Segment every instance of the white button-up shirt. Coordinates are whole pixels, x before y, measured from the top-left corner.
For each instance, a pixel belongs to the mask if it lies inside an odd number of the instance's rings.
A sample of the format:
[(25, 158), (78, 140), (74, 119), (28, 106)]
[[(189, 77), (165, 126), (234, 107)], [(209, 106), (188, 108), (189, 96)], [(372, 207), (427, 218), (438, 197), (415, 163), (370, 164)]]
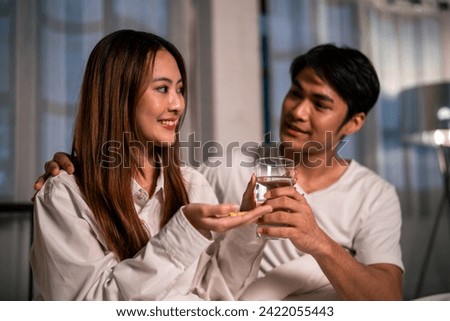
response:
[[(30, 258), (35, 280), (42, 300), (131, 300), (198, 299), (190, 290), (198, 259), (212, 242), (200, 234), (189, 222), (184, 215), (181, 208), (164, 227), (160, 230), (161, 208), (164, 196), (163, 187), (163, 174), (159, 177), (154, 195), (150, 197), (134, 180), (132, 190), (136, 211), (148, 229), (151, 237), (147, 245), (132, 258), (121, 261), (107, 247), (92, 212), (83, 198), (73, 176), (63, 172), (58, 176), (50, 178), (36, 196), (34, 219), (34, 235)], [(195, 170), (187, 167), (181, 169), (191, 203), (217, 203), (217, 199), (211, 188), (202, 175)]]

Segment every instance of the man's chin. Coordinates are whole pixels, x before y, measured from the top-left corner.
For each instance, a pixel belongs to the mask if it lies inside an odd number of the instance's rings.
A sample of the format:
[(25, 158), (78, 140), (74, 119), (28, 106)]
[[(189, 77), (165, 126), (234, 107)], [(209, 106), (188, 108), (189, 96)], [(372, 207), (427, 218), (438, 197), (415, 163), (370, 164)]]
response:
[(287, 139), (282, 139), (281, 137), (280, 141), (281, 139), (280, 149), (283, 155), (290, 158), (294, 158), (293, 155), (296, 154), (301, 154), (303, 151), (304, 143), (298, 143), (298, 142)]
[(322, 142), (308, 140), (302, 141), (303, 140), (298, 140), (286, 139), (286, 135), (285, 137), (280, 137), (281, 144), (281, 148), (284, 152), (285, 155), (303, 154), (304, 155), (313, 155), (320, 152), (324, 150), (324, 146)]
[(295, 137), (291, 135), (287, 134), (280, 134), (280, 141), (283, 146), (285, 146), (285, 148), (289, 148), (297, 151), (301, 151), (306, 148), (310, 148), (314, 146), (315, 146), (319, 147), (323, 145), (320, 142), (309, 140), (306, 136), (302, 135), (298, 137)]

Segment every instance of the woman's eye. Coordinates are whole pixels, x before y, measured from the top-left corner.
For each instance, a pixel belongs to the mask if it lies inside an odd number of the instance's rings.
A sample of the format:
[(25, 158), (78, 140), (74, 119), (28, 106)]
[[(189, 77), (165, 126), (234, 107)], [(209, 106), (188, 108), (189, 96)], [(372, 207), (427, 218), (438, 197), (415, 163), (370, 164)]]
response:
[(180, 94), (184, 93), (184, 89), (185, 88), (181, 87), (177, 89), (177, 93), (182, 93)]
[(169, 89), (165, 86), (161, 86), (163, 87), (158, 87), (157, 90), (158, 91), (162, 93), (166, 93), (168, 90)]

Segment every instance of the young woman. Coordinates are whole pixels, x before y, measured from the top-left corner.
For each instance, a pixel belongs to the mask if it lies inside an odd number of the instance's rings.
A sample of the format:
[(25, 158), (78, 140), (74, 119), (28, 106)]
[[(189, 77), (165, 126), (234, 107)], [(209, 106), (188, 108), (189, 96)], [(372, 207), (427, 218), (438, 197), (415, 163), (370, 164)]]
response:
[[(95, 46), (88, 60), (81, 90), (79, 109), (75, 125), (72, 153), (75, 169), (75, 176), (62, 171), (60, 175), (48, 179), (35, 198), (34, 236), (30, 259), (41, 300), (135, 300), (194, 299), (198, 298), (194, 293), (205, 293), (192, 288), (192, 282), (199, 257), (212, 242), (211, 231), (222, 232), (249, 222), (272, 210), (267, 206), (258, 208), (243, 215), (230, 215), (237, 207), (231, 204), (218, 204), (215, 195), (204, 178), (195, 170), (179, 166), (177, 133), (185, 113), (187, 86), (185, 68), (181, 54), (171, 43), (153, 34), (122, 29), (107, 36)], [(202, 267), (203, 271), (215, 267)]]

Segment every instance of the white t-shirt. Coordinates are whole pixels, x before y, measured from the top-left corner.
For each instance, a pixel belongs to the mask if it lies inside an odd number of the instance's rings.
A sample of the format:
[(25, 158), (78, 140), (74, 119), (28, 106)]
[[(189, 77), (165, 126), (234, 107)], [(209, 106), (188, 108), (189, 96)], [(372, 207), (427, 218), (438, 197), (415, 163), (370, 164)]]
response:
[[(147, 245), (133, 257), (119, 262), (114, 254), (107, 247), (92, 212), (82, 197), (74, 177), (63, 171), (60, 175), (48, 179), (43, 187), (36, 196), (34, 220), (34, 237), (30, 255), (31, 264), (40, 295), (40, 299), (51, 300), (179, 300), (184, 299), (193, 300), (200, 299), (189, 291), (199, 258), (212, 242), (201, 235), (189, 222), (180, 209), (161, 230), (159, 225), (163, 195), (163, 175), (159, 175), (154, 195), (150, 199), (147, 193), (134, 181), (132, 188), (135, 205), (138, 214), (149, 230), (151, 237)], [(192, 168), (182, 168), (182, 173), (191, 202), (217, 204), (217, 199), (211, 188), (202, 175)]]
[[(404, 269), (401, 257), (400, 239), (401, 221), (401, 212), (398, 197), (394, 187), (370, 170), (353, 160), (339, 180), (326, 188), (312, 193), (305, 193), (305, 197), (312, 209), (319, 226), (334, 240), (353, 254), (358, 261), (364, 264), (389, 263)], [(258, 280), (265, 284), (251, 291), (251, 295), (244, 295), (245, 299), (253, 300), (258, 299), (284, 299), (288, 296), (305, 299), (317, 299), (316, 295), (300, 297), (299, 294), (312, 293), (321, 288), (326, 288), (329, 293), (329, 284), (316, 262), (295, 248), (289, 240), (269, 240), (264, 248), (259, 266), (258, 277), (263, 278), (273, 274), (275, 279), (280, 280), (282, 275), (286, 276), (284, 287), (279, 284), (279, 293), (263, 294), (265, 292), (270, 293), (273, 288), (273, 282), (265, 280)], [(221, 202), (240, 203), (241, 198), (253, 171), (252, 167), (239, 165), (248, 165), (247, 161), (242, 162), (236, 152), (233, 156), (233, 166), (222, 166), (214, 168), (202, 167), (200, 170), (212, 186)], [(296, 187), (299, 192), (304, 193), (301, 187), (298, 183)], [(248, 270), (255, 269), (249, 265)]]

